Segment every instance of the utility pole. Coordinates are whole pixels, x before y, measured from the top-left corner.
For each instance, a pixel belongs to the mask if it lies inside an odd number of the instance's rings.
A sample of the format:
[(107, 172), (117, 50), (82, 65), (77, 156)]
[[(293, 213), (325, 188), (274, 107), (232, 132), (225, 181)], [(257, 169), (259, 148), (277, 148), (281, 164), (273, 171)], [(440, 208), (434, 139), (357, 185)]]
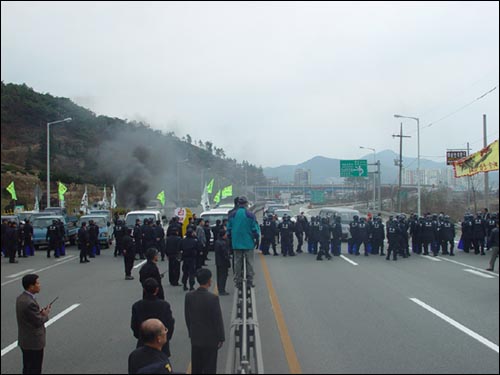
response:
[[(485, 204), (485, 209), (486, 207), (489, 211), (489, 179), (488, 172), (484, 172), (484, 184)], [(486, 114), (483, 114), (483, 147), (487, 147), (487, 127)]]
[(377, 160), (377, 170), (378, 188), (378, 208), (380, 212), (382, 209), (381, 190), (381, 170), (380, 166), (381, 166), (380, 160)]
[[(471, 209), (470, 208), (471, 201), (470, 200), (470, 196), (471, 180), (470, 176), (467, 176), (467, 210)], [(470, 154), (470, 146), (468, 141), (467, 143), (467, 156), (471, 155)]]
[(402, 154), (403, 138), (411, 138), (411, 136), (404, 136), (403, 133), (402, 123), (400, 123), (400, 134), (398, 135), (392, 135), (393, 138), (398, 137), (400, 138), (400, 153), (398, 165), (399, 167), (399, 182), (398, 189), (397, 202), (398, 212), (401, 212), (401, 197), (402, 175), (402, 166), (403, 168)]

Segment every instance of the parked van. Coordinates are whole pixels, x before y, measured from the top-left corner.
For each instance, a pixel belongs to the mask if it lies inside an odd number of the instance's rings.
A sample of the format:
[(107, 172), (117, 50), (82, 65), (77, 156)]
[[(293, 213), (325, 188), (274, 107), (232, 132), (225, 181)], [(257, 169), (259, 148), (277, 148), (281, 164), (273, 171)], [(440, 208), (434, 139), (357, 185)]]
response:
[(82, 215), (79, 220), (79, 225), (80, 227), (82, 222), (86, 222), (88, 224), (90, 220), (93, 220), (96, 225), (97, 225), (99, 229), (98, 240), (101, 245), (105, 248), (109, 248), (112, 243), (112, 231), (108, 217), (106, 214), (89, 214), (87, 215)]
[(350, 236), (349, 225), (351, 221), (352, 223), (354, 215), (361, 216), (358, 210), (348, 208), (344, 207), (325, 207), (320, 210), (319, 215), (322, 218), (326, 217), (331, 218), (334, 216), (341, 216), (342, 234), (342, 240), (347, 240)]
[[(228, 219), (228, 214), (234, 207), (233, 205), (230, 209), (229, 207), (223, 208), (218, 208), (207, 211), (202, 212), (200, 216), (203, 220), (209, 220), (210, 226), (211, 229), (215, 227), (217, 220), (223, 221), (224, 219)], [(211, 231), (211, 235), (209, 249), (213, 249), (213, 245), (215, 241), (213, 231)]]
[(133, 230), (137, 218), (141, 221), (141, 226), (144, 222), (144, 219), (151, 219), (155, 222), (160, 220), (165, 230), (166, 221), (166, 217), (161, 215), (161, 212), (157, 210), (139, 210), (135, 211), (131, 211), (126, 215), (125, 220), (125, 224), (129, 230)]

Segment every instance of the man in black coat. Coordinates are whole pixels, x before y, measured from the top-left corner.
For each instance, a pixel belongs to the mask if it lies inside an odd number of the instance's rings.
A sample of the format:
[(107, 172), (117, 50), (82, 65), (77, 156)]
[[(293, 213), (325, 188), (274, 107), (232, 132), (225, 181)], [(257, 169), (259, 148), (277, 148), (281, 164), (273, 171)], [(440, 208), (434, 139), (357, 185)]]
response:
[(135, 259), (135, 244), (130, 236), (129, 231), (124, 225), (121, 231), (121, 235), (119, 248), (122, 254), (123, 254), (125, 270), (125, 280), (133, 280), (134, 278), (131, 273)]
[[(157, 264), (159, 258), (159, 254), (157, 248), (149, 248), (146, 252), (146, 256), (147, 262), (141, 268), (139, 273), (140, 275), (140, 282), (144, 288), (144, 283), (146, 279), (151, 278), (155, 279), (158, 282), (159, 286), (158, 298), (165, 300), (164, 292), (163, 288), (161, 284), (161, 278), (164, 276), (160, 274)], [(145, 293), (143, 291), (143, 298), (145, 297)]]
[(185, 318), (189, 336), (191, 340), (191, 352), (192, 374), (215, 374), (217, 369), (217, 352), (222, 346), (225, 340), (224, 329), (222, 314), (218, 296), (210, 292), (211, 280), (212, 275), (210, 270), (206, 269), (200, 269), (197, 274), (197, 280), (200, 286), (196, 291), (189, 292), (186, 296), (185, 301)]
[(214, 246), (215, 258), (217, 273), (217, 284), (219, 295), (226, 295), (230, 294), (226, 291), (226, 283), (228, 275), (228, 270), (231, 265), (230, 259), (229, 248), (227, 241), (227, 236), (226, 231), (222, 230), (219, 234)]
[(167, 337), (167, 342), (163, 345), (162, 350), (169, 358), (171, 356), (169, 344), (174, 332), (175, 319), (173, 317), (170, 305), (167, 301), (162, 300), (157, 297), (159, 290), (159, 284), (152, 278), (148, 278), (143, 284), (145, 296), (142, 300), (135, 302), (132, 307), (131, 328), (135, 337), (138, 339), (137, 343), (137, 347), (143, 346), (144, 342), (140, 336), (140, 327), (142, 323), (148, 319), (155, 318), (159, 319), (165, 326), (168, 330)]
[(85, 222), (81, 222), (81, 227), (78, 232), (78, 246), (80, 250), (80, 263), (87, 263), (89, 262), (88, 258), (90, 247), (90, 243), (89, 234), (87, 228), (87, 223)]
[(24, 242), (25, 254), (29, 256), (31, 256), (35, 255), (34, 247), (32, 239), (33, 239), (33, 235), (34, 231), (33, 232), (33, 227), (30, 222), (31, 221), (27, 219), (25, 224), (24, 227)]
[(189, 277), (190, 291), (194, 290), (196, 267), (196, 262), (197, 258), (202, 251), (202, 247), (200, 243), (197, 239), (193, 229), (189, 228), (187, 231), (185, 238), (180, 241), (179, 249), (182, 255), (183, 266), (182, 267), (183, 274), (182, 278), (183, 288), (186, 292), (187, 288), (187, 282)]
[(169, 265), (169, 281), (172, 286), (179, 286), (180, 270), (180, 243), (182, 239), (180, 235), (177, 227), (173, 227), (170, 231), (168, 236), (167, 236), (165, 248), (166, 248), (166, 255), (168, 259)]

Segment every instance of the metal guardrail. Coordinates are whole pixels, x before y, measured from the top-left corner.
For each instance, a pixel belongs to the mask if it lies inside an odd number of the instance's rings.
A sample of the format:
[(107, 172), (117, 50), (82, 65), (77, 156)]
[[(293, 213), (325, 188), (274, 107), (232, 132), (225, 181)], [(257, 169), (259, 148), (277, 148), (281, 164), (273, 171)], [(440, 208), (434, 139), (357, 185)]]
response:
[(264, 369), (259, 326), (257, 318), (255, 289), (247, 283), (246, 257), (249, 255), (244, 253), (243, 264), (243, 280), (241, 288), (238, 288), (233, 300), (233, 307), (229, 337), (229, 350), (226, 365), (225, 374), (264, 374)]

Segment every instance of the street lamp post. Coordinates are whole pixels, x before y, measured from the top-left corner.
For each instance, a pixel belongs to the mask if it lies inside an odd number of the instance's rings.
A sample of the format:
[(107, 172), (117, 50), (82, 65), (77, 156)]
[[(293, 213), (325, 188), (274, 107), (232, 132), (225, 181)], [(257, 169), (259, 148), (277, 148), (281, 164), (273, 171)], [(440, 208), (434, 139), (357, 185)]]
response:
[[(375, 210), (376, 208), (376, 174), (377, 173), (373, 172), (373, 208), (371, 209)], [(360, 146), (360, 149), (368, 149), (372, 151), (373, 151), (374, 163), (373, 165), (375, 166), (377, 165), (376, 158), (376, 150), (373, 148), (366, 147)]]
[(72, 121), (72, 118), (66, 118), (66, 119), (50, 122), (47, 123), (47, 208), (51, 207), (50, 206), (50, 125), (56, 124), (57, 123), (68, 122)]
[(403, 118), (412, 119), (416, 121), (417, 125), (417, 192), (417, 200), (417, 211), (419, 218), (421, 215), (421, 187), (420, 164), (420, 133), (419, 118), (415, 117), (405, 116), (397, 114), (394, 115), (395, 118)]

